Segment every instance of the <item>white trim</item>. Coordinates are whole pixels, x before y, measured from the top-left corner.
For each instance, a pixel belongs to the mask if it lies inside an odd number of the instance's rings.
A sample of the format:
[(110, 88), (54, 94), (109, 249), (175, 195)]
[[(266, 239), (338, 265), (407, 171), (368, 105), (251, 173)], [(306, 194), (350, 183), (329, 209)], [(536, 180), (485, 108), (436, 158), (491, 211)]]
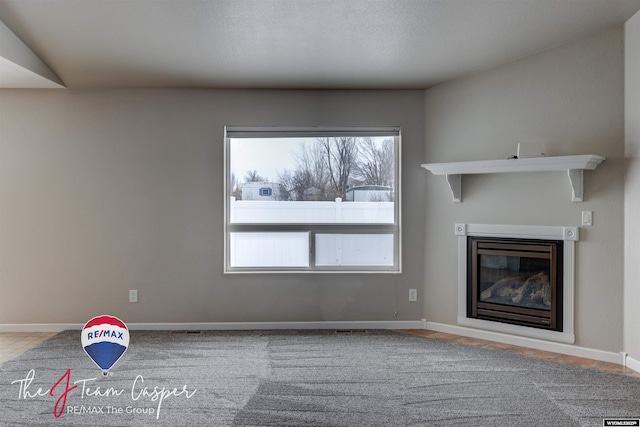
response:
[(552, 226), (516, 225), (500, 224), (455, 224), (455, 234), (459, 236), (463, 236), (504, 237), (523, 238), (564, 240), (579, 241), (579, 227)]
[(624, 366), (637, 372), (640, 372), (640, 361), (629, 356), (628, 355), (627, 353), (623, 353), (624, 361)]
[[(618, 353), (589, 348), (526, 337), (510, 335), (502, 333), (444, 324), (427, 321), (427, 330), (447, 333), (502, 343), (530, 348), (557, 353), (603, 361), (623, 365), (625, 361), (622, 354)], [(628, 364), (629, 359), (627, 356), (627, 366), (635, 370), (637, 370)]]
[[(455, 224), (454, 232), (458, 239), (458, 312), (457, 321), (459, 325), (490, 331), (570, 344), (575, 343), (574, 326), (575, 250), (575, 243), (579, 238), (579, 228), (562, 226), (532, 226), (485, 224), (459, 224)], [(563, 240), (563, 331), (559, 332), (477, 319), (467, 317), (467, 236), (524, 238), (529, 239), (544, 239)]]
[[(298, 322), (214, 322), (192, 323), (127, 323), (128, 329), (133, 330), (280, 330), (303, 329), (423, 329), (421, 320), (408, 321), (320, 321)], [(59, 332), (65, 330), (81, 330), (85, 324), (0, 324), (0, 332)]]

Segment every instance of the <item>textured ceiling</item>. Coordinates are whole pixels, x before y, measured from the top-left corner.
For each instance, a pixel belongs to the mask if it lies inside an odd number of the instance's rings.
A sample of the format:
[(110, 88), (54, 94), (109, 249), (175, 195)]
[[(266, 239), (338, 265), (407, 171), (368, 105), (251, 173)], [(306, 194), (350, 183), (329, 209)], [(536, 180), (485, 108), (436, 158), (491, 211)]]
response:
[[(127, 0), (0, 0), (0, 19), (70, 88), (137, 87), (226, 88), (394, 89), (399, 88), (427, 88), (451, 79), (507, 63), (622, 23), (640, 9), (640, 0), (212, 0), (205, 1)], [(8, 83), (20, 70), (3, 75), (2, 86), (11, 87)]]

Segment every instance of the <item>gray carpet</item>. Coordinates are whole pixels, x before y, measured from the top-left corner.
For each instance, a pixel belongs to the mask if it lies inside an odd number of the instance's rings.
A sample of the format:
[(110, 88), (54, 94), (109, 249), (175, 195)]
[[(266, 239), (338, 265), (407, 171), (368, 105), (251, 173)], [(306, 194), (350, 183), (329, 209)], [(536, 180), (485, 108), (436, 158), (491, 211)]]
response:
[[(385, 331), (370, 331), (365, 334), (337, 334), (332, 331), (207, 332), (202, 334), (132, 331), (128, 351), (105, 379), (81, 348), (79, 331), (65, 331), (0, 366), (0, 426), (13, 426), (383, 426), (602, 426), (603, 418), (640, 418), (640, 380), (496, 351)], [(58, 419), (53, 416), (54, 407), (65, 386), (64, 380), (53, 391), (53, 397), (45, 393), (70, 369), (70, 385), (79, 380), (97, 378), (85, 383), (85, 396), (81, 391), (82, 385), (69, 392), (63, 414)], [(19, 379), (25, 386), (31, 369), (36, 373), (21, 397)], [(163, 389), (179, 395), (158, 399)], [(97, 386), (102, 396), (94, 395)]]

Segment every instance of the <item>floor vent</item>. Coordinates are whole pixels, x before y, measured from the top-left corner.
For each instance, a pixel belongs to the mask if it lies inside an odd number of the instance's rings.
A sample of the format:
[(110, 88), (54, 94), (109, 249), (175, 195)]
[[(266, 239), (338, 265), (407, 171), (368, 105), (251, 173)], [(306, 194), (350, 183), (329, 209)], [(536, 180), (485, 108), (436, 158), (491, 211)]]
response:
[(363, 329), (338, 329), (334, 332), (337, 334), (367, 334), (367, 330)]

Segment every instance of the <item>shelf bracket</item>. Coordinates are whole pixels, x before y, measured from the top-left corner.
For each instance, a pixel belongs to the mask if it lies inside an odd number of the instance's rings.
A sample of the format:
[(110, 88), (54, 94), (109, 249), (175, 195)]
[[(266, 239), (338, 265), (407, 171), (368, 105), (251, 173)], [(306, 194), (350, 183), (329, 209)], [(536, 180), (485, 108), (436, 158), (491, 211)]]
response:
[(568, 169), (568, 175), (570, 183), (572, 190), (572, 202), (583, 202), (583, 169)]
[(446, 179), (449, 185), (453, 198), (453, 202), (461, 202), (461, 182), (462, 174), (446, 174)]

